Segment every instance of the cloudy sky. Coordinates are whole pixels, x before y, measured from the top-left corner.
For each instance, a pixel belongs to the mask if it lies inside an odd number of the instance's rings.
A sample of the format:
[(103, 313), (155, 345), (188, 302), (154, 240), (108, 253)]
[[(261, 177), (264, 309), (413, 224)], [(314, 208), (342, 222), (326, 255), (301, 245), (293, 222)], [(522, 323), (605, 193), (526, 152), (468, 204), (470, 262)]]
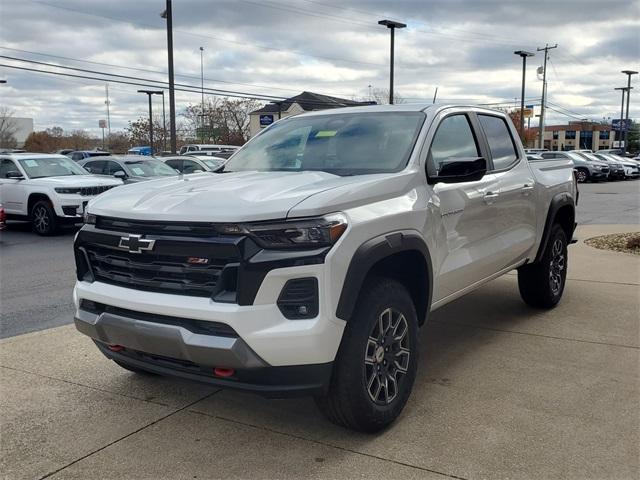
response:
[[(388, 88), (389, 32), (376, 21), (385, 18), (401, 21), (409, 26), (396, 34), (396, 92), (410, 102), (431, 101), (437, 86), (439, 102), (513, 105), (521, 92), (521, 59), (513, 54), (513, 50), (530, 50), (557, 43), (559, 48), (551, 50), (548, 68), (549, 124), (584, 118), (595, 120), (620, 116), (620, 92), (613, 89), (627, 84), (621, 70), (640, 68), (640, 0), (177, 0), (173, 1), (176, 82), (197, 90), (200, 84), (200, 47), (204, 47), (204, 87), (286, 98), (305, 90), (348, 98), (367, 98), (370, 88)], [(102, 78), (105, 72), (144, 80), (118, 79), (131, 82), (166, 81), (166, 26), (159, 14), (164, 10), (165, 0), (0, 0), (0, 64)], [(66, 129), (83, 128), (97, 134), (98, 119), (105, 118), (105, 81), (61, 76), (14, 69), (0, 66), (0, 77), (9, 83), (0, 86), (0, 105), (12, 108), (17, 116), (34, 118), (36, 130), (58, 125)], [(147, 112), (146, 97), (135, 92), (140, 86), (109, 82), (112, 129), (118, 129)], [(526, 104), (540, 104), (541, 83), (535, 72), (544, 57), (537, 51), (527, 70)], [(640, 83), (635, 75), (630, 117), (640, 119)], [(200, 100), (199, 93), (176, 92), (177, 111)], [(89, 73), (15, 60), (28, 60), (100, 72)], [(155, 107), (162, 108), (159, 96)]]

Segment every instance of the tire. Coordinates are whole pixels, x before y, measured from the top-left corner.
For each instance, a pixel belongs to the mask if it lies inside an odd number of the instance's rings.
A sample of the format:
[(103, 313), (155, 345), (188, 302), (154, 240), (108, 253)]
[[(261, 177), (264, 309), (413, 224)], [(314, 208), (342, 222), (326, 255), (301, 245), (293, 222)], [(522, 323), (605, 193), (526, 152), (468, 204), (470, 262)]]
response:
[(49, 201), (41, 200), (36, 203), (31, 210), (31, 216), (30, 214), (33, 229), (38, 235), (45, 236), (54, 235), (58, 229), (58, 219)]
[[(362, 432), (376, 432), (390, 425), (401, 413), (413, 387), (418, 363), (418, 325), (415, 307), (407, 290), (398, 281), (373, 276), (364, 284), (353, 315), (346, 326), (336, 360), (329, 390), (325, 396), (315, 398), (318, 407), (329, 420), (339, 425)], [(381, 341), (375, 343), (374, 338)]]
[(117, 360), (113, 360), (116, 364), (122, 368), (134, 373), (143, 375), (152, 376), (156, 376), (157, 374), (153, 372), (136, 367)]
[(567, 238), (565, 232), (558, 224), (554, 224), (545, 250), (539, 263), (523, 266), (518, 269), (518, 283), (520, 294), (525, 303), (535, 308), (549, 309), (555, 307), (561, 299), (565, 285), (568, 265), (567, 246)]
[(583, 168), (577, 168), (576, 171), (576, 175), (578, 183), (584, 183), (588, 181), (590, 177), (589, 171), (587, 169)]

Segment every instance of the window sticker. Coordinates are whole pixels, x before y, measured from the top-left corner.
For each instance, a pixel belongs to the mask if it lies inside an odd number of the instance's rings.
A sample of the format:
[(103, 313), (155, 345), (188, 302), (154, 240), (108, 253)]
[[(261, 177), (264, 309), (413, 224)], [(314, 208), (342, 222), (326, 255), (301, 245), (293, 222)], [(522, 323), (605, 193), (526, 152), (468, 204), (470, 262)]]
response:
[(37, 167), (38, 165), (37, 161), (35, 160), (27, 159), (26, 161), (25, 159), (25, 164), (29, 167)]
[(323, 131), (318, 131), (316, 135), (314, 136), (317, 138), (328, 137), (332, 137), (336, 135), (337, 131), (335, 130), (321, 130)]
[(143, 176), (144, 174), (144, 172), (142, 168), (138, 167), (131, 167), (132, 172), (136, 175)]

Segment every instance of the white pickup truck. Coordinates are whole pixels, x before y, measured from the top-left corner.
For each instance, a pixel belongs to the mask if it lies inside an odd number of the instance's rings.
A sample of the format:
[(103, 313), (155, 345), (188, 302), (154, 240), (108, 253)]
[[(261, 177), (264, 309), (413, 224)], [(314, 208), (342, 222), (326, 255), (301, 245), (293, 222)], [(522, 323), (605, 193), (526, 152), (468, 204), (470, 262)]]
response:
[(174, 376), (274, 396), (313, 395), (322, 411), (334, 422), (359, 431), (380, 431), (400, 414), (410, 394), (418, 367), (418, 330), (434, 310), (516, 268), (523, 301), (536, 308), (553, 308), (562, 297), (567, 271), (567, 246), (573, 237), (577, 192), (571, 161), (528, 162), (511, 120), (502, 112), (467, 106), (398, 105), (357, 107), (315, 112), (284, 119), (264, 130), (227, 161), (220, 173), (204, 173), (125, 186), (89, 202), (85, 224), (75, 240), (77, 281), (74, 292), (76, 328), (93, 339), (104, 354), (126, 369)]

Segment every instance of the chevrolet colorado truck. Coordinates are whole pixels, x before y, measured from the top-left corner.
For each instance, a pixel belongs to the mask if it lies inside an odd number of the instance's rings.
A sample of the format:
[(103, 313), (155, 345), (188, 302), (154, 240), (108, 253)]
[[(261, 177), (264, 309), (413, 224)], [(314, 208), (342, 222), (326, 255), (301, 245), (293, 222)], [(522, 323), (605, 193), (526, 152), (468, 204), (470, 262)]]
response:
[(567, 272), (567, 246), (573, 237), (577, 191), (570, 160), (528, 162), (513, 124), (503, 112), (468, 106), (397, 105), (356, 107), (313, 112), (277, 121), (236, 152), (217, 174), (204, 173), (127, 185), (102, 195), (88, 204), (85, 222), (74, 243), (78, 277), (74, 292), (76, 329), (92, 338), (104, 355), (126, 369), (179, 377), (271, 396), (312, 395), (329, 420), (352, 429), (370, 432), (382, 429), (399, 416), (411, 392), (419, 363), (418, 331), (432, 311), (516, 268), (523, 301), (535, 308), (554, 308), (563, 294)]
[(66, 156), (55, 154), (19, 153), (17, 154), (0, 154), (0, 203), (4, 204), (7, 218), (17, 220), (28, 220), (37, 234), (45, 236), (55, 234), (61, 225), (82, 223), (84, 210), (89, 201), (99, 194), (122, 184), (122, 180), (111, 178), (102, 178), (92, 175)]

